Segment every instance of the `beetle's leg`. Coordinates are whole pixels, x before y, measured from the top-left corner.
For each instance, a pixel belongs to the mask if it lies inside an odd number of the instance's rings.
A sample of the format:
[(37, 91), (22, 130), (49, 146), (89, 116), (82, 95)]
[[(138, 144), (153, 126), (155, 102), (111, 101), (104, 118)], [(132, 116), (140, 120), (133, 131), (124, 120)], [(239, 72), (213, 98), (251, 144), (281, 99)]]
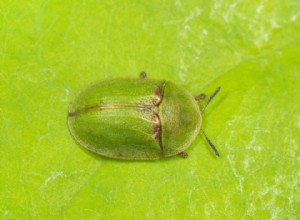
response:
[(184, 151), (181, 152), (177, 154), (182, 158), (187, 158), (188, 156), (188, 154)]
[(147, 77), (147, 76), (146, 72), (141, 72), (140, 75), (141, 80), (142, 79), (146, 79)]
[(198, 103), (199, 102), (205, 99), (206, 97), (207, 96), (203, 93), (195, 97), (195, 99)]

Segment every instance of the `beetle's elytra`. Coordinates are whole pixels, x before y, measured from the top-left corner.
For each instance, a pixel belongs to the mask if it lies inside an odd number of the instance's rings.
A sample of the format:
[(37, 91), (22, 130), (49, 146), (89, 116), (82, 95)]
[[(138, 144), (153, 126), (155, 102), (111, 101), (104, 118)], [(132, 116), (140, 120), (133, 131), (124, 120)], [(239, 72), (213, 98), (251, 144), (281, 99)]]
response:
[(98, 82), (86, 88), (79, 93), (71, 103), (69, 107), (68, 118), (69, 130), (76, 141), (85, 148), (97, 154), (112, 158), (130, 160), (154, 160), (175, 155), (188, 156), (184, 151), (189, 147), (201, 130), (206, 139), (218, 156), (218, 152), (201, 128), (201, 113), (219, 90), (219, 87), (216, 91), (208, 100), (201, 112), (197, 102), (205, 98), (204, 94), (194, 97), (186, 90), (170, 81), (152, 80), (146, 79), (146, 74), (142, 73), (140, 79), (115, 79)]

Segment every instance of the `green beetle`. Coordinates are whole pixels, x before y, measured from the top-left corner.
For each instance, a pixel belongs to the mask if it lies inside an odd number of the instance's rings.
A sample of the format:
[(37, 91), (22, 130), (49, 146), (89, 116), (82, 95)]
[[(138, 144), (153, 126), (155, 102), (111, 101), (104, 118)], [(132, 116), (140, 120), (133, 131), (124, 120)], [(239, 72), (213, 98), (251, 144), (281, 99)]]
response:
[(210, 97), (202, 110), (199, 109), (198, 102), (205, 98), (204, 93), (195, 98), (186, 90), (170, 81), (154, 80), (150, 80), (146, 78), (146, 74), (142, 72), (139, 79), (115, 79), (98, 82), (81, 91), (70, 104), (68, 115), (68, 124), (71, 134), (78, 143), (87, 149), (97, 154), (112, 158), (128, 160), (153, 160), (176, 155), (183, 157), (187, 157), (185, 151), (191, 144), (199, 133), (201, 132), (218, 157), (219, 155), (217, 150), (201, 128), (201, 114), (209, 103), (218, 92), (220, 87)]

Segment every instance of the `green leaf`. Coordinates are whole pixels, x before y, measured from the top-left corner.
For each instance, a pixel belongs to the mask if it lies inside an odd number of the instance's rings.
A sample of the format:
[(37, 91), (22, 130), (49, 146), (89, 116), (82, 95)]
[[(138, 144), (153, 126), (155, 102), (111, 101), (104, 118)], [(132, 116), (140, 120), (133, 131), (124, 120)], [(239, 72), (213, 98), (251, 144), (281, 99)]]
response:
[[(158, 1), (152, 0), (141, 3), (137, 1), (42, 1), (5, 1), (0, 3), (0, 179), (0, 219), (7, 219), (295, 219), (299, 218), (300, 120), (299, 109), (300, 91), (300, 2), (295, 0), (285, 1)], [(218, 159), (200, 135), (187, 151), (190, 156), (186, 159), (175, 157), (152, 162), (133, 162), (113, 160), (91, 154), (76, 144), (70, 135), (67, 126), (67, 111), (69, 102), (76, 92), (88, 84), (97, 80), (122, 77), (135, 79), (141, 71), (146, 71), (151, 79), (168, 79), (186, 88), (196, 96), (203, 92), (210, 94), (219, 86), (223, 87), (203, 116), (203, 128), (221, 153)]]

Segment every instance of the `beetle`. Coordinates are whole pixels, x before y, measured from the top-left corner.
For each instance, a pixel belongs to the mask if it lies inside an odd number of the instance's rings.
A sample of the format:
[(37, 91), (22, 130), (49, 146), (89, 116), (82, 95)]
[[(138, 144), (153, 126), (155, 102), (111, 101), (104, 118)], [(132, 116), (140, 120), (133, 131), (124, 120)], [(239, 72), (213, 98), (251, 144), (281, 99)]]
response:
[(217, 156), (219, 156), (218, 151), (202, 129), (201, 126), (202, 120), (201, 116), (210, 102), (216, 95), (219, 91), (220, 87), (211, 95), (202, 109), (199, 108), (198, 103), (206, 98), (205, 94), (194, 97), (186, 90), (182, 87), (168, 80), (152, 80), (148, 79), (146, 73), (142, 72), (139, 79), (114, 79), (97, 82), (82, 90), (71, 102), (69, 106), (68, 117), (68, 126), (71, 134), (78, 143), (88, 150), (100, 155), (116, 159), (131, 160), (154, 160), (172, 156), (178, 155), (184, 158), (187, 156), (186, 150), (201, 131), (206, 140)]

